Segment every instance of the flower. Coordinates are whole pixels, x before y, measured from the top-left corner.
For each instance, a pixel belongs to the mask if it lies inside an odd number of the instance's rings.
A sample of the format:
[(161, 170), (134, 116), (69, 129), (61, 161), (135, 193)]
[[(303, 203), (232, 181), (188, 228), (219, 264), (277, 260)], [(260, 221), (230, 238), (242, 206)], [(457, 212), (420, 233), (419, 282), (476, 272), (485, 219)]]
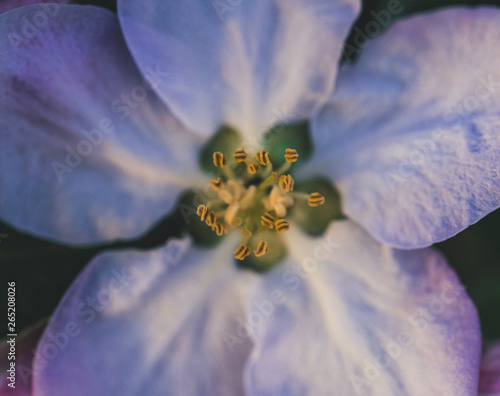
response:
[[(240, 270), (229, 262), (240, 236), (230, 232), (216, 248), (194, 246), (190, 237), (171, 238), (165, 246), (151, 251), (106, 252), (92, 261), (68, 291), (44, 332), (33, 361), (33, 394), (200, 395), (410, 394), (471, 395), (477, 391), (480, 347), (479, 325), (474, 307), (456, 277), (439, 254), (426, 246), (454, 235), (499, 206), (497, 109), (496, 66), (499, 11), (495, 8), (451, 9), (400, 21), (368, 46), (355, 64), (336, 69), (344, 39), (359, 8), (358, 1), (257, 0), (240, 4), (200, 1), (142, 3), (123, 0), (117, 4), (124, 41), (115, 15), (95, 7), (66, 6), (32, 37), (22, 36), (22, 21), (33, 20), (33, 8), (27, 7), (1, 15), (1, 132), (0, 163), (1, 217), (16, 227), (43, 237), (74, 244), (91, 243), (138, 236), (175, 206), (180, 192), (204, 182), (196, 160), (203, 145), (223, 124), (233, 127), (247, 141), (260, 143), (260, 133), (276, 124), (275, 109), (288, 109), (291, 122), (310, 120), (314, 156), (297, 174), (303, 178), (322, 173), (338, 186), (348, 220), (334, 221), (320, 237), (307, 236), (292, 226), (282, 235), (289, 252), (283, 262), (264, 275)], [(243, 192), (236, 182), (221, 198), (231, 209), (228, 224), (236, 221), (238, 210), (256, 197), (247, 184)], [(283, 173), (280, 190), (274, 188), (262, 205), (284, 214), (291, 203), (284, 194), (294, 184)], [(215, 163), (224, 166), (223, 154), (216, 154)], [(212, 188), (219, 189), (220, 179), (213, 179)], [(463, 110), (448, 112), (458, 104)], [(322, 199), (312, 195), (313, 205)]]

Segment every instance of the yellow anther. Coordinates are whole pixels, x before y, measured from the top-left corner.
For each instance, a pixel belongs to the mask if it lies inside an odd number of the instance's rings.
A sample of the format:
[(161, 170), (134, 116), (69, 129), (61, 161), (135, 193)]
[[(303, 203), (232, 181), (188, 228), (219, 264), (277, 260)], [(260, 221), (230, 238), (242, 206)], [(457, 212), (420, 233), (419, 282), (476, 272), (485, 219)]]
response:
[(241, 162), (246, 160), (247, 159), (247, 155), (245, 151), (241, 148), (238, 148), (233, 155), (234, 159), (238, 162)]
[(245, 258), (251, 253), (251, 249), (247, 246), (243, 244), (241, 244), (234, 252), (234, 257), (239, 260), (243, 260)]
[(290, 226), (289, 222), (283, 219), (278, 219), (274, 224), (276, 229), (278, 233), (281, 233), (287, 231), (290, 227)]
[(218, 222), (217, 222), (212, 226), (212, 230), (215, 231), (218, 236), (222, 236), (222, 235), (227, 233), (227, 229), (222, 223)]
[(279, 180), (279, 185), (282, 190), (287, 192), (292, 191), (293, 191), (294, 185), (294, 180), (290, 174), (286, 175), (282, 175)]
[(200, 218), (201, 221), (205, 221), (207, 215), (209, 211), (209, 209), (204, 205), (199, 205), (197, 209), (197, 214)]
[(315, 193), (311, 193), (308, 199), (308, 205), (312, 207), (315, 207), (324, 204), (325, 200), (325, 199), (322, 195), (317, 192), (313, 192)]
[(264, 151), (266, 150), (262, 150), (256, 154), (256, 158), (259, 163), (264, 166), (268, 165), (270, 161), (269, 162), (269, 157), (268, 152)]
[(241, 235), (245, 238), (249, 238), (253, 235), (251, 231), (247, 228), (246, 227), (241, 230)]
[(266, 212), (265, 214), (261, 216), (261, 224), (266, 227), (270, 229), (272, 229), (274, 228), (274, 224), (276, 220), (273, 216)]
[(248, 163), (247, 165), (247, 169), (250, 174), (254, 174), (257, 173), (260, 168), (258, 164), (256, 163)]
[(220, 177), (219, 176), (217, 180), (210, 179), (210, 186), (213, 191), (217, 191), (221, 189), (223, 186), (224, 185)]
[(262, 240), (261, 240), (258, 245), (256, 249), (255, 251), (254, 249), (254, 253), (256, 257), (259, 257), (268, 253), (269, 249), (268, 243)]
[(298, 154), (296, 150), (287, 148), (284, 156), (287, 162), (296, 162), (298, 158)]
[(205, 221), (208, 226), (213, 226), (216, 222), (217, 218), (214, 211), (210, 211), (206, 217)]
[(213, 155), (213, 162), (216, 167), (218, 167), (223, 168), (226, 164), (227, 163), (227, 159), (225, 155), (220, 152), (215, 152)]

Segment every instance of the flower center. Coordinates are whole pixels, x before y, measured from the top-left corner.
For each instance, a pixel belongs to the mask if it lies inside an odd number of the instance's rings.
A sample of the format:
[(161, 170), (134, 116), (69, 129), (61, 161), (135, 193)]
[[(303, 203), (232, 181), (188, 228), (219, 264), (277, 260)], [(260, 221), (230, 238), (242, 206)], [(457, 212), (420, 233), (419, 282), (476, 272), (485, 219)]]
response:
[(243, 260), (253, 253), (255, 257), (260, 257), (268, 253), (272, 247), (268, 241), (275, 239), (270, 233), (280, 234), (289, 230), (290, 224), (285, 218), (287, 214), (287, 210), (297, 202), (314, 207), (321, 205), (325, 202), (325, 198), (317, 192), (308, 194), (294, 191), (295, 182), (289, 171), (293, 163), (297, 161), (299, 156), (295, 149), (287, 148), (284, 154), (285, 162), (275, 171), (267, 151), (261, 150), (250, 157), (243, 148), (237, 148), (230, 160), (220, 151), (213, 153), (213, 162), (219, 171), (216, 179), (210, 180), (210, 188), (217, 193), (217, 196), (197, 208), (197, 216), (219, 236), (226, 234), (229, 229), (239, 229), (242, 237), (241, 243), (234, 252), (234, 257), (239, 260)]

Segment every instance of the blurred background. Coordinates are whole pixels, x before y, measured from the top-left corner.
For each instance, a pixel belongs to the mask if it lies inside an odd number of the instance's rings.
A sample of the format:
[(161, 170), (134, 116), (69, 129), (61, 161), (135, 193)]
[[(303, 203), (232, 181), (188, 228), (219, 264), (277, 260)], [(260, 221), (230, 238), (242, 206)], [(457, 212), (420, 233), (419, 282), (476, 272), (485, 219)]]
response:
[[(72, 248), (38, 239), (18, 232), (7, 225), (0, 222), (0, 271), (2, 289), (0, 301), (2, 309), (2, 318), (6, 318), (7, 294), (6, 281), (16, 281), (16, 315), (18, 332), (52, 313), (65, 291), (83, 268), (96, 254), (106, 249), (119, 249), (128, 247), (149, 248), (162, 244), (178, 227), (179, 215), (175, 214), (161, 223), (147, 235), (140, 239), (132, 242), (86, 248)], [(435, 246), (447, 257), (450, 264), (457, 272), (478, 309), (485, 340), (500, 339), (500, 209), (475, 224), (455, 237)], [(374, 0), (364, 2), (363, 10), (355, 26), (363, 30), (379, 11), (397, 7), (402, 10), (396, 15), (392, 15), (391, 23), (400, 18), (438, 8), (462, 5), (476, 5), (487, 4), (500, 6), (500, 1), (410, 0)], [(74, 1), (80, 4), (93, 4), (116, 11), (115, 1)], [(354, 62), (357, 51), (344, 51), (344, 62)], [(362, 50), (354, 41), (355, 35), (351, 34), (348, 43), (355, 48)], [(6, 333), (6, 321), (1, 320), (0, 338)], [(359, 38), (355, 41), (359, 44)]]

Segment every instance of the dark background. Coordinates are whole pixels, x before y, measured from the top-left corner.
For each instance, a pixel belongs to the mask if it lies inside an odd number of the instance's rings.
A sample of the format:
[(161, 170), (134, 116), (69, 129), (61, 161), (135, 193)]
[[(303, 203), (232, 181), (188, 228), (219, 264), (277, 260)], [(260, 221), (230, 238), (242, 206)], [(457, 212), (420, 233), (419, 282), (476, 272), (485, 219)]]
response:
[[(168, 229), (178, 229), (175, 225), (179, 220), (179, 215), (174, 215), (158, 226), (143, 238), (129, 243), (77, 249), (41, 240), (18, 232), (7, 225), (0, 222), (0, 263), (2, 282), (1, 296), (2, 312), (6, 306), (7, 281), (16, 281), (16, 311), (18, 332), (35, 322), (51, 314), (60, 299), (73, 280), (91, 258), (104, 249), (130, 247), (150, 248), (163, 243), (169, 235)], [(487, 340), (500, 339), (500, 210), (498, 210), (456, 236), (436, 246), (446, 255), (450, 264), (457, 272), (465, 285), (479, 312), (484, 338)], [(402, 11), (392, 18), (391, 22), (408, 15), (446, 6), (489, 4), (500, 6), (498, 1), (410, 0), (399, 0)], [(364, 1), (363, 11), (356, 24), (362, 31), (373, 18), (373, 13), (386, 9), (392, 0)], [(81, 4), (94, 4), (116, 11), (115, 1), (97, 1), (91, 2), (77, 1)], [(6, 334), (5, 322), (1, 320), (1, 335)], [(353, 34), (348, 41), (353, 45)], [(351, 56), (343, 61), (352, 61)]]

